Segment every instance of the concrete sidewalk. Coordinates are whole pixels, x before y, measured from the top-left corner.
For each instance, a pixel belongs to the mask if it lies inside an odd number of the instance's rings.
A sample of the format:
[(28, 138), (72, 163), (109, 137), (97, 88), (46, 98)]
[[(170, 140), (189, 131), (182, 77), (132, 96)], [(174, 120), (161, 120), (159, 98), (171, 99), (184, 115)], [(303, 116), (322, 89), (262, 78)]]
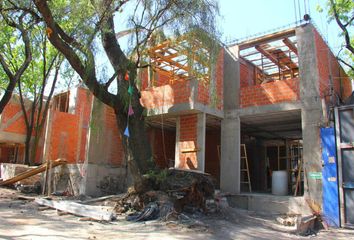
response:
[[(201, 217), (192, 224), (186, 225), (177, 224), (174, 222), (165, 222), (153, 221), (142, 223), (133, 223), (122, 220), (108, 223), (103, 223), (88, 221), (79, 221), (79, 217), (71, 215), (65, 215), (59, 216), (55, 210), (38, 211), (38, 205), (29, 200), (18, 200), (16, 191), (0, 188), (0, 239), (91, 239), (132, 239), (136, 240), (143, 239), (162, 239), (166, 240), (173, 239), (194, 239), (192, 240), (221, 239), (307, 239), (311, 237), (302, 237), (272, 230), (267, 224), (267, 220), (241, 210), (231, 208), (225, 209), (220, 213), (215, 215)], [(347, 230), (333, 230), (325, 232), (319, 232), (315, 239), (350, 239), (354, 232)]]

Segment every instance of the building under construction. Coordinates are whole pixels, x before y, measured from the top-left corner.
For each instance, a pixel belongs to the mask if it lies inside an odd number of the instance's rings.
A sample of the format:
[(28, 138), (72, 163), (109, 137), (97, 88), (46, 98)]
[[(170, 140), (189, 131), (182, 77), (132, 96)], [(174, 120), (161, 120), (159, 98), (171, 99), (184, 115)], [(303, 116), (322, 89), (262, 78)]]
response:
[[(233, 195), (229, 199), (231, 204), (253, 210), (302, 213), (324, 208), (323, 195), (323, 166), (321, 129), (333, 125), (333, 107), (340, 105), (352, 92), (351, 82), (326, 43), (313, 25), (307, 23), (302, 25), (227, 45), (220, 45), (217, 52), (212, 53), (198, 40), (180, 39), (176, 41), (167, 41), (149, 49), (148, 54), (151, 67), (140, 72), (141, 103), (147, 110), (148, 129), (155, 161), (162, 168), (172, 167), (202, 171), (212, 174), (217, 180), (220, 190)], [(97, 195), (121, 190), (126, 183), (127, 173), (122, 150), (117, 143), (121, 142), (115, 122), (113, 111), (91, 96), (85, 88), (79, 87), (55, 97), (48, 117), (46, 130), (40, 144), (41, 150), (37, 158), (38, 162), (62, 157), (67, 159), (71, 179), (76, 185), (77, 193)], [(0, 140), (1, 144), (1, 162), (20, 162), (23, 157), (24, 130), (19, 107), (10, 102), (1, 116)], [(286, 184), (279, 196), (273, 194), (279, 182)], [(349, 213), (343, 212), (341, 217), (349, 224), (351, 220), (342, 216)]]

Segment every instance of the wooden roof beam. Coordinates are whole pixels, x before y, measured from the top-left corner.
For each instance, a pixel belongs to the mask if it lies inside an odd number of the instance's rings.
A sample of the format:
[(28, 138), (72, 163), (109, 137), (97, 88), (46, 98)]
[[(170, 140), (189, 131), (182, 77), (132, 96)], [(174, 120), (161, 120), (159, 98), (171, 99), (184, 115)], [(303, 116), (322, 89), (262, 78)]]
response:
[(279, 40), (281, 39), (290, 37), (295, 36), (295, 28), (292, 28), (285, 30), (270, 34), (266, 35), (256, 38), (244, 41), (240, 43), (235, 44), (228, 46), (231, 47), (237, 45), (239, 46), (239, 50), (241, 50), (249, 48), (254, 46), (263, 44)]
[(283, 70), (287, 70), (287, 67), (286, 67), (280, 63), (278, 59), (272, 54), (266, 50), (261, 47), (262, 46), (256, 45), (258, 46), (255, 46), (256, 51), (257, 50), (265, 56), (271, 61), (278, 66)]
[(289, 38), (286, 38), (282, 40), (285, 45), (298, 56), (298, 52), (297, 48), (294, 43), (289, 40)]

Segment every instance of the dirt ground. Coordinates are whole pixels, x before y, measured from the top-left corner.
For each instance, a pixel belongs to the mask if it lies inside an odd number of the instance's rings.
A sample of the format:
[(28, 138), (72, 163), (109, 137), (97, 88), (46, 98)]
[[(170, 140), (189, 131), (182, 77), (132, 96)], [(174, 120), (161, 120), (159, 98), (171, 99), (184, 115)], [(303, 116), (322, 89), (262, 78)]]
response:
[(311, 239), (351, 239), (354, 235), (354, 231), (342, 229), (336, 230), (321, 231), (316, 235), (305, 237), (298, 236), (291, 234), (274, 230), (271, 227), (269, 217), (263, 217), (254, 213), (232, 208), (227, 208), (216, 214), (206, 216), (200, 215), (192, 219), (186, 219), (184, 223), (171, 222), (149, 221), (141, 223), (134, 223), (123, 220), (119, 220), (108, 223), (104, 223), (92, 221), (79, 221), (79, 217), (68, 214), (66, 215), (58, 215), (56, 210), (51, 209), (43, 211), (38, 210), (38, 205), (30, 200), (19, 200), (17, 191), (8, 189), (0, 188), (0, 239), (80, 239), (132, 239), (136, 240), (143, 239), (162, 239), (166, 240), (173, 239), (179, 240), (218, 239)]

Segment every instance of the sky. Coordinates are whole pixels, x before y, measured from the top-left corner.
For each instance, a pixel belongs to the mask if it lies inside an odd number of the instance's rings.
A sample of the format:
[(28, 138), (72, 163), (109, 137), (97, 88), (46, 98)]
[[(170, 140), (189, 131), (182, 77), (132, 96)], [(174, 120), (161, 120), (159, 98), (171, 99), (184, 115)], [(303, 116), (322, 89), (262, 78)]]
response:
[[(325, 8), (327, 0), (218, 0), (220, 16), (218, 18), (218, 27), (222, 34), (221, 41), (227, 43), (233, 40), (253, 35), (259, 33), (268, 32), (291, 24), (302, 19), (304, 14), (307, 13), (311, 16), (314, 22), (324, 37), (329, 40), (332, 46), (338, 45), (338, 27), (335, 22), (328, 23), (325, 9), (321, 14), (316, 9), (317, 4)], [(127, 29), (127, 20), (125, 12), (130, 12), (134, 10), (135, 4), (127, 5), (122, 15), (118, 14), (115, 21), (121, 23), (116, 25), (116, 31), (122, 31)], [(128, 37), (124, 37), (119, 40), (123, 46), (127, 44), (126, 42)], [(294, 3), (296, 8), (295, 12)]]
[[(291, 24), (302, 19), (304, 14), (308, 13), (321, 34), (328, 42), (335, 56), (341, 48), (342, 38), (338, 36), (339, 32), (339, 28), (335, 22), (328, 23), (327, 18), (327, 12), (325, 8), (327, 0), (219, 0), (219, 9), (220, 15), (217, 22), (218, 27), (221, 34), (221, 41), (226, 44), (238, 39), (245, 38), (262, 33), (264, 34), (276, 31), (280, 28), (286, 26), (290, 27)], [(114, 73), (110, 64), (103, 51), (98, 55), (97, 64), (100, 73), (104, 72), (106, 76), (98, 77), (104, 79)], [(117, 32), (128, 29), (127, 25), (125, 12), (130, 12), (134, 10), (133, 6), (125, 10), (122, 15), (118, 15), (116, 21), (121, 24), (116, 24)], [(128, 46), (128, 36), (119, 39), (121, 46)], [(325, 10), (320, 14), (316, 9), (316, 5), (320, 5)]]
[[(311, 17), (316, 26), (329, 43), (335, 54), (340, 49), (340, 45), (341, 40), (338, 36), (338, 28), (335, 22), (328, 24), (326, 13), (328, 12), (325, 9), (321, 14), (316, 10), (316, 6), (319, 5), (324, 9), (326, 5), (326, 0), (219, 0), (220, 15), (218, 22), (219, 27), (222, 32), (221, 40), (225, 43), (238, 39), (243, 38), (260, 33), (275, 30), (280, 27), (286, 26), (293, 23), (297, 20), (299, 20), (299, 5), (300, 5), (301, 20), (306, 11)], [(296, 12), (294, 6), (294, 2), (296, 7)]]
[[(278, 30), (283, 27), (287, 27), (303, 18), (303, 15), (306, 13), (310, 15), (315, 25), (324, 38), (327, 40), (335, 56), (341, 48), (342, 38), (338, 37), (339, 29), (335, 21), (329, 24), (327, 20), (326, 0), (219, 0), (219, 9), (220, 15), (217, 21), (218, 28), (221, 33), (221, 41), (226, 44), (231, 42), (237, 39), (241, 39), (249, 37), (253, 35), (270, 33)], [(97, 62), (99, 71), (108, 75), (99, 77), (105, 79), (114, 72), (102, 50)], [(131, 6), (128, 5), (122, 15), (117, 15), (115, 21), (121, 23), (116, 25), (116, 32), (128, 29), (125, 12), (130, 12), (134, 10), (134, 4)], [(128, 36), (119, 39), (121, 46), (129, 46)], [(325, 10), (321, 13), (316, 10), (317, 4)], [(111, 91), (117, 91), (113, 83)]]

